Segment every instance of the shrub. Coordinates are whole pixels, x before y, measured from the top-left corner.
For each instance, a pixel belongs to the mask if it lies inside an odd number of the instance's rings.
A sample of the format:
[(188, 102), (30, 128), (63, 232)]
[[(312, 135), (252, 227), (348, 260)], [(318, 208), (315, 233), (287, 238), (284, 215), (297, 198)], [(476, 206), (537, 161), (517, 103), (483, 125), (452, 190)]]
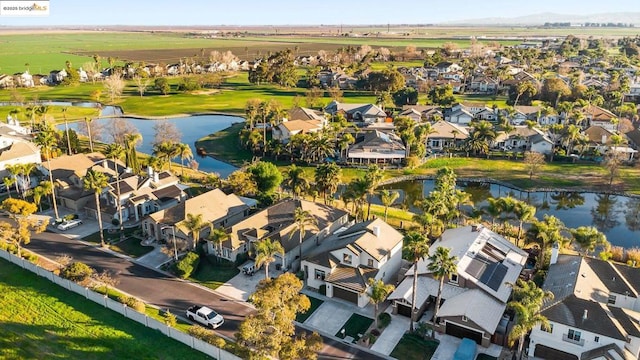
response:
[(391, 320), (391, 317), (389, 313), (381, 313), (378, 317), (379, 322), (378, 323), (378, 328), (382, 329), (386, 327), (390, 324)]
[(378, 329), (372, 329), (370, 333), (372, 334), (370, 335), (379, 336), (380, 336), (381, 333), (380, 332)]
[(622, 263), (626, 262), (626, 260), (624, 248), (617, 246), (612, 246), (610, 250), (611, 256), (611, 260), (618, 262), (622, 262)]
[(433, 330), (431, 325), (430, 325), (425, 322), (419, 322), (416, 328), (415, 329), (415, 333), (419, 336), (423, 338), (425, 338), (430, 335)]
[(166, 310), (163, 316), (165, 321), (165, 324), (171, 327), (175, 327), (177, 324), (177, 319), (175, 315), (173, 314), (168, 310)]
[(34, 264), (37, 264), (38, 260), (39, 259), (37, 255), (32, 253), (28, 253), (23, 255), (24, 259), (25, 259), (30, 262)]
[(198, 325), (192, 325), (188, 331), (189, 335), (204, 341), (219, 348), (223, 348), (227, 345), (224, 339), (217, 336), (215, 334), (212, 330), (207, 329)]
[(146, 309), (144, 302), (136, 298), (135, 297), (123, 295), (119, 297), (118, 301), (137, 311), (141, 313), (144, 313)]
[(73, 220), (77, 218), (77, 215), (75, 214), (68, 214), (63, 217), (63, 220), (68, 221)]
[(194, 272), (198, 265), (200, 260), (200, 256), (194, 252), (190, 252), (177, 263), (175, 267), (177, 275), (183, 279), (187, 278)]
[(626, 252), (627, 262), (628, 263), (632, 266), (640, 266), (640, 248), (635, 247), (635, 248), (628, 249)]
[(73, 281), (77, 282), (81, 282), (89, 278), (93, 274), (94, 270), (87, 265), (81, 262), (73, 262), (62, 269), (60, 273), (61, 277)]
[(117, 218), (113, 218), (111, 222), (113, 225), (118, 226), (119, 226), (120, 223), (118, 219)]

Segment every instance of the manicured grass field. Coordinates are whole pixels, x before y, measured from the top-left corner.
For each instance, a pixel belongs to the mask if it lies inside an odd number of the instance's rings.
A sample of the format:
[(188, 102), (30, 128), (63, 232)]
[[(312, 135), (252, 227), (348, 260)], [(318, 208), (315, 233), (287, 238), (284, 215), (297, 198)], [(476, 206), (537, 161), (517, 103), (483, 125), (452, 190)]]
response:
[(401, 339), (392, 352), (390, 356), (397, 359), (416, 360), (429, 360), (435, 352), (439, 344), (438, 342), (430, 340), (425, 340), (418, 336), (411, 334), (405, 334)]
[[(47, 119), (57, 122), (64, 122), (64, 116), (70, 122), (81, 120), (83, 120), (87, 117), (93, 118), (99, 115), (98, 109), (68, 106), (65, 114), (62, 113), (64, 107), (60, 106), (49, 106), (49, 110), (44, 117)], [(21, 123), (30, 123), (31, 119), (26, 110), (28, 106), (0, 106), (0, 117), (4, 122), (7, 118), (7, 115), (10, 115), (12, 111), (17, 110), (21, 111), (16, 115), (11, 116), (17, 116)], [(37, 115), (34, 115), (34, 121), (40, 121), (41, 117)]]
[(140, 239), (132, 237), (130, 238), (112, 245), (111, 244), (110, 249), (123, 254), (130, 256), (134, 258), (140, 257), (148, 253), (154, 249), (150, 246), (143, 246)]
[(219, 261), (213, 256), (205, 258), (202, 258), (200, 262), (197, 271), (188, 279), (214, 290), (221, 286), (240, 272), (238, 268), (231, 262), (224, 260)]
[(31, 273), (3, 260), (0, 260), (0, 358), (7, 359), (182, 359), (207, 359), (208, 357), (178, 342), (166, 337), (159, 332), (147, 328), (116, 313)]
[(309, 298), (311, 305), (307, 312), (303, 313), (298, 313), (296, 316), (296, 321), (300, 323), (304, 323), (319, 307), (319, 306), (323, 304), (324, 301), (319, 299), (312, 296), (306, 296)]
[(197, 149), (204, 148), (208, 155), (212, 156), (215, 158), (223, 160), (237, 166), (241, 166), (246, 162), (251, 161), (252, 155), (250, 151), (240, 146), (239, 141), (239, 134), (246, 124), (242, 123), (239, 123), (221, 131), (206, 136), (198, 140), (195, 145)]
[(347, 321), (343, 326), (341, 330), (344, 329), (345, 333), (344, 337), (342, 335), (341, 331), (340, 331), (334, 335), (341, 338), (343, 338), (347, 336), (353, 337), (354, 342), (358, 341), (363, 334), (364, 334), (374, 321), (373, 319), (357, 314), (353, 314)]

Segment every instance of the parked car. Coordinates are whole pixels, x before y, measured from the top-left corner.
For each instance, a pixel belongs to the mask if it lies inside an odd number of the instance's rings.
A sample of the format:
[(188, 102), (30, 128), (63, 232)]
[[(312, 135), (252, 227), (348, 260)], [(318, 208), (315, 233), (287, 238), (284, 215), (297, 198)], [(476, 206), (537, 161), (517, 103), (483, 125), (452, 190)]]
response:
[(76, 227), (84, 223), (79, 219), (73, 219), (75, 220), (71, 220), (65, 221), (61, 223), (56, 228), (62, 231), (65, 231), (72, 228)]
[(249, 261), (249, 262), (245, 264), (242, 268), (242, 273), (246, 275), (250, 276), (254, 275), (255, 271), (259, 269), (258, 267), (257, 269), (255, 262), (253, 261)]
[(216, 329), (224, 323), (224, 318), (219, 314), (213, 310), (207, 307), (194, 305), (187, 309), (186, 314), (187, 318), (191, 320), (199, 323), (207, 327), (212, 329)]

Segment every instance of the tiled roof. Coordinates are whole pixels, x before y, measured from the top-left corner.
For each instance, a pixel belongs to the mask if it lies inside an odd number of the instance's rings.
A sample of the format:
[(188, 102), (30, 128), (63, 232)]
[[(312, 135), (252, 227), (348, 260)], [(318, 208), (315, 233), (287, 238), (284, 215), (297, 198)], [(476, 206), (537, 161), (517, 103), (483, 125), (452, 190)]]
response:
[(324, 279), (328, 282), (336, 284), (358, 292), (364, 292), (368, 285), (368, 279), (375, 278), (378, 271), (377, 269), (362, 267), (357, 267), (357, 268), (339, 265)]

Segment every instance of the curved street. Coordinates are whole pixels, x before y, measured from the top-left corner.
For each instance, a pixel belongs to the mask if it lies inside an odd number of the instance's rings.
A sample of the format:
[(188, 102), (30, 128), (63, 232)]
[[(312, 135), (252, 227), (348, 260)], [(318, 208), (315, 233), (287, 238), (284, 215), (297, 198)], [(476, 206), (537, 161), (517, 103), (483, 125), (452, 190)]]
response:
[[(215, 331), (226, 337), (233, 339), (234, 334), (243, 318), (254, 310), (249, 305), (243, 302), (229, 299), (209, 290), (151, 269), (93, 246), (89, 246), (56, 233), (45, 232), (40, 234), (34, 234), (30, 244), (24, 247), (49, 259), (54, 259), (64, 254), (71, 256), (75, 260), (83, 262), (99, 271), (106, 270), (116, 274), (115, 278), (119, 281), (117, 288), (141, 299), (148, 303), (170, 311), (175, 314), (183, 315), (185, 310), (192, 304), (201, 304), (212, 308), (224, 316), (226, 322)], [(381, 359), (385, 358), (323, 336), (325, 346), (319, 354), (319, 359)]]

